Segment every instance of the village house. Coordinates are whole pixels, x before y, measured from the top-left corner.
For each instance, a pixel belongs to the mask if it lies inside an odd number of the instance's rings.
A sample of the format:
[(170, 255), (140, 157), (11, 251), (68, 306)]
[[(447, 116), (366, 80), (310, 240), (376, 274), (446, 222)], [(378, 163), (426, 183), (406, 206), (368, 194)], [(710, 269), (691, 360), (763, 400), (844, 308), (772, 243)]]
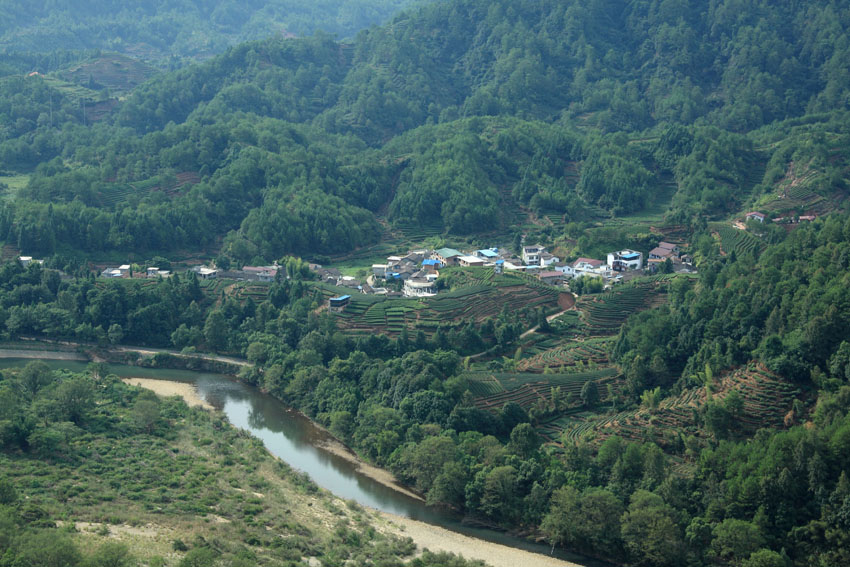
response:
[(246, 279), (269, 282), (274, 280), (277, 275), (279, 270), (278, 266), (274, 265), (275, 266), (246, 266), (242, 268), (242, 272), (246, 276)]
[(539, 255), (539, 265), (542, 267), (548, 267), (556, 263), (560, 262), (560, 259), (552, 254), (543, 250)]
[(482, 259), (476, 256), (466, 255), (457, 257), (458, 265), (465, 267), (477, 267), (484, 266), (486, 262)]
[(745, 214), (746, 220), (755, 220), (763, 223), (766, 217), (765, 214), (755, 211)]
[(344, 311), (347, 305), (349, 304), (351, 297), (350, 295), (343, 295), (341, 296), (329, 298), (329, 310), (332, 312), (340, 312)]
[(423, 270), (430, 274), (436, 274), (439, 269), (440, 269), (441, 265), (440, 261), (435, 259), (423, 259), (421, 265)]
[(371, 268), (373, 276), (377, 278), (386, 279), (388, 271), (388, 264), (373, 264)]
[(615, 271), (638, 270), (643, 267), (643, 257), (641, 253), (630, 249), (625, 249), (607, 254), (607, 266)]
[(439, 260), (442, 265), (449, 266), (457, 265), (459, 256), (460, 257), (464, 255), (460, 252), (451, 248), (440, 248), (434, 252), (433, 259)]
[(492, 248), (488, 249), (480, 249), (475, 252), (475, 256), (487, 261), (496, 261), (500, 256), (497, 248)]
[(146, 270), (146, 278), (170, 277), (171, 272), (167, 270), (161, 270), (157, 267), (148, 267)]
[(402, 260), (400, 256), (388, 256), (386, 265), (388, 272), (396, 271), (400, 268), (401, 264), (401, 260)]
[(31, 263), (35, 262), (40, 264), (44, 264), (44, 260), (33, 260), (33, 257), (29, 256), (20, 256), (18, 259), (24, 268), (27, 268)]
[(202, 266), (197, 269), (198, 278), (206, 280), (209, 279), (213, 279), (217, 278), (218, 274), (218, 269), (210, 268), (206, 266)]
[(660, 247), (653, 248), (649, 253), (649, 262), (653, 264), (653, 261), (664, 261), (668, 259), (672, 259), (674, 254), (672, 250), (668, 248), (664, 248)]
[(566, 279), (566, 275), (560, 271), (542, 271), (537, 274), (537, 277), (541, 282), (552, 285), (559, 285)]
[(600, 267), (605, 265), (605, 262), (595, 259), (580, 257), (574, 263), (573, 261), (572, 267), (577, 271), (597, 271)]
[(540, 265), (540, 254), (545, 252), (545, 247), (539, 245), (525, 246), (522, 247), (522, 260), (524, 264), (538, 266)]
[(675, 244), (670, 243), (662, 241), (658, 243), (658, 247), (666, 249), (671, 251), (674, 256), (678, 256), (680, 252), (679, 247)]
[(527, 267), (523, 264), (522, 260), (516, 257), (510, 257), (504, 259), (504, 269), (508, 270), (521, 271), (525, 271)]
[(436, 295), (437, 291), (436, 286), (436, 277), (432, 275), (428, 275), (423, 277), (417, 274), (417, 277), (412, 277), (404, 282), (403, 291), (403, 295), (406, 297), (428, 297)]
[(341, 272), (335, 268), (324, 268), (320, 266), (315, 270), (319, 277), (320, 281), (334, 285), (337, 283), (342, 276)]
[(401, 259), (406, 260), (415, 265), (419, 265), (429, 254), (427, 250), (422, 249), (408, 252), (408, 254)]

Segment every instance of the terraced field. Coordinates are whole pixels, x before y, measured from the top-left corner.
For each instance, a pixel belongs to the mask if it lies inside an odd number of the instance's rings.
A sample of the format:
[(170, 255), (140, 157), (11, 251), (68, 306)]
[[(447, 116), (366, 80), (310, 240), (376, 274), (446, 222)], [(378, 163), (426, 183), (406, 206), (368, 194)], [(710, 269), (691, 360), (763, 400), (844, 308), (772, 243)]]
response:
[(476, 269), (471, 271), (463, 287), (428, 298), (390, 298), (379, 296), (352, 294), (350, 289), (319, 286), (325, 297), (351, 293), (352, 299), (345, 311), (339, 315), (338, 326), (345, 331), (355, 333), (383, 333), (393, 335), (405, 328), (412, 330), (422, 330), (428, 337), (442, 325), (460, 324), (466, 321), (481, 322), (486, 318), (498, 316), (505, 307), (512, 313), (528, 308), (542, 308), (548, 313), (557, 310), (561, 290), (511, 274), (494, 275), (491, 269)]
[(717, 226), (717, 233), (720, 239), (722, 249), (724, 253), (728, 254), (734, 251), (737, 254), (748, 253), (759, 254), (766, 246), (763, 240), (747, 231), (738, 229), (728, 225)]
[(610, 292), (596, 296), (587, 296), (580, 298), (577, 307), (583, 314), (589, 335), (595, 336), (615, 334), (629, 315), (644, 309), (656, 306), (663, 302), (667, 284), (665, 278), (656, 277), (638, 280), (632, 283), (621, 286)]
[(548, 367), (556, 370), (588, 363), (603, 364), (608, 364), (608, 349), (611, 339), (607, 338), (598, 338), (579, 341), (572, 341), (557, 345), (518, 363), (517, 370), (525, 372), (542, 372)]
[[(593, 381), (602, 384), (616, 376), (619, 372), (611, 367), (580, 373), (564, 374), (500, 373), (481, 373), (467, 374), (470, 392), (476, 397), (475, 403), (478, 408), (495, 411), (499, 410), (507, 403), (512, 401), (527, 409), (542, 400), (550, 402), (553, 388), (560, 387), (563, 395), (572, 394), (574, 399), (578, 400), (582, 388), (586, 382)], [(605, 388), (601, 387), (599, 392), (604, 392)]]
[[(654, 411), (644, 408), (603, 416), (571, 416), (560, 421), (563, 433), (561, 438), (563, 442), (575, 442), (586, 434), (591, 435), (595, 442), (600, 442), (613, 435), (637, 441), (651, 440), (667, 450), (673, 449), (672, 443), (681, 435), (704, 435), (704, 430), (698, 427), (698, 418), (701, 407), (706, 403), (707, 397), (704, 387), (690, 389), (677, 396), (664, 399)], [(735, 420), (732, 429), (736, 435), (748, 435), (763, 427), (782, 427), (786, 415), (801, 392), (792, 384), (775, 375), (759, 364), (752, 363), (726, 375), (715, 386), (714, 402), (722, 402), (731, 391), (737, 391), (743, 401), (742, 413)]]
[(401, 232), (404, 238), (412, 242), (421, 242), (430, 237), (438, 236), (443, 233), (444, 229), (441, 225), (437, 224), (431, 225), (423, 225), (415, 223), (396, 223), (395, 227)]

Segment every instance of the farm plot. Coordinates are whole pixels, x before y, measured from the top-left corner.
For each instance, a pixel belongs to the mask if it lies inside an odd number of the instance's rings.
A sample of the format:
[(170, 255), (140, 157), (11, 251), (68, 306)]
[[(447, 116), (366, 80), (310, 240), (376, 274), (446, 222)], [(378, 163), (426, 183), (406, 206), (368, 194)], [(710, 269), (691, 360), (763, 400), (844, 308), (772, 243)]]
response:
[(723, 251), (728, 254), (734, 251), (737, 254), (749, 253), (758, 254), (765, 248), (766, 244), (758, 237), (747, 231), (738, 229), (727, 225), (718, 227), (717, 231)]
[(412, 242), (422, 242), (428, 238), (440, 235), (444, 232), (444, 228), (440, 224), (427, 225), (423, 225), (415, 223), (396, 223), (395, 227), (400, 231), (404, 238)]
[(547, 311), (553, 311), (558, 307), (558, 289), (523, 285), (507, 287), (479, 284), (470, 286), (429, 298), (379, 298), (355, 294), (345, 312), (340, 316), (339, 325), (342, 330), (394, 334), (399, 333), (404, 328), (421, 330), (430, 336), (441, 325), (459, 325), (467, 321), (479, 323), (488, 317), (496, 317), (505, 307), (512, 312), (527, 308), (542, 308)]
[(614, 291), (590, 298), (581, 298), (578, 304), (578, 308), (583, 314), (590, 335), (609, 335), (617, 333), (624, 322), (632, 313), (658, 305), (663, 299), (663, 295), (666, 291), (665, 279), (644, 279), (621, 287)]
[(587, 381), (595, 381), (599, 383), (616, 376), (617, 371), (611, 367), (597, 370), (579, 373), (565, 374), (493, 373), (471, 374), (467, 376), (470, 386), (470, 391), (476, 397), (475, 404), (479, 408), (494, 411), (501, 409), (507, 402), (514, 402), (527, 409), (540, 401), (551, 402), (553, 388), (560, 387), (564, 396), (572, 395), (574, 399), (578, 399), (582, 388)]
[[(600, 442), (613, 435), (636, 441), (651, 440), (667, 451), (673, 451), (680, 434), (704, 437), (709, 434), (700, 425), (700, 411), (708, 399), (705, 387), (687, 389), (679, 395), (664, 399), (654, 411), (644, 408), (602, 416), (579, 423), (574, 423), (564, 430), (562, 437), (563, 441), (574, 441), (586, 434), (591, 435), (595, 442)], [(725, 375), (714, 387), (717, 393), (711, 397), (714, 402), (722, 404), (731, 391), (736, 391), (744, 403), (740, 414), (732, 417), (733, 425), (729, 428), (737, 435), (750, 435), (762, 427), (782, 427), (795, 398), (800, 396), (800, 391), (792, 384), (775, 375), (759, 364), (753, 363)]]
[(516, 369), (525, 372), (542, 372), (547, 368), (557, 369), (568, 367), (574, 367), (592, 362), (596, 364), (608, 364), (608, 347), (611, 341), (606, 338), (582, 340), (558, 345), (533, 355), (530, 359), (521, 360)]

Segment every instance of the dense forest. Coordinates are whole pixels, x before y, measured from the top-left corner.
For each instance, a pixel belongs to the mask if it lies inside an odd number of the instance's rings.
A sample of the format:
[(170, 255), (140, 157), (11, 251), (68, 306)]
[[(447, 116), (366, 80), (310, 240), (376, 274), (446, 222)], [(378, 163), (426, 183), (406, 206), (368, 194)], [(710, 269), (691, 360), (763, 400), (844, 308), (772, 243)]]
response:
[(296, 0), (250, 1), (246, 2), (201, 0), (119, 2), (112, 0), (82, 2), (6, 1), (0, 9), (0, 50), (10, 52), (31, 52), (43, 53), (64, 50), (102, 49), (137, 56), (171, 65), (184, 60), (208, 58), (237, 43), (279, 35), (308, 36), (319, 30), (344, 38), (352, 36), (360, 29), (383, 22), (399, 10), (414, 3), (409, 0), (325, 0), (309, 2)]
[[(695, 1), (451, 0), (415, 6), (344, 41), (321, 31), (304, 38), (264, 37), (292, 24), (276, 4), (246, 12), (229, 3), (184, 3), (180, 19), (163, 18), (161, 10), (103, 3), (102, 17), (73, 16), (92, 42), (82, 46), (40, 36), (70, 17), (57, 2), (37, 7), (44, 18), (32, 29), (22, 23), (26, 8), (9, 3), (0, 41), (20, 41), (21, 50), (0, 62), (0, 238), (11, 253), (43, 257), (45, 264), (7, 261), (0, 268), (0, 338), (65, 338), (104, 348), (121, 343), (238, 355), (253, 364), (239, 377), (305, 412), (362, 455), (421, 492), (431, 505), (452, 508), (481, 523), (543, 536), (553, 544), (622, 564), (656, 566), (822, 567), (850, 563), (850, 412), (850, 219), (847, 210), (850, 163), (850, 10), (836, 2)], [(534, 323), (545, 343), (588, 325), (587, 309), (618, 297), (613, 293), (587, 298), (570, 322), (549, 326), (543, 307), (513, 309), (394, 332), (353, 333), (323, 308), (327, 291), (305, 266), (393, 241), (413, 228), (430, 243), (461, 242), (483, 246), (539, 240), (572, 259), (630, 246), (647, 251), (669, 235), (686, 248), (698, 275), (649, 278), (659, 296), (612, 331), (599, 356), (617, 365), (618, 380), (603, 392), (590, 380), (573, 397), (555, 388), (531, 408), (511, 401), (490, 409), (477, 402), (470, 367), (514, 375), (525, 359), (518, 338)], [(44, 442), (66, 447), (93, 417), (68, 415), (58, 396), (72, 387), (50, 375), (42, 394), (27, 396), (24, 371), (0, 381), (0, 435), (5, 453), (30, 458)], [(125, 257), (151, 267), (187, 251), (226, 266), (282, 264), (281, 276), (247, 298), (183, 272), (162, 280), (97, 280), (86, 261)], [(115, 21), (133, 22), (125, 37), (182, 57), (224, 52), (203, 62), (155, 74), (135, 88), (97, 72), (121, 47), (106, 34)], [(754, 420), (728, 380), (750, 370), (783, 385), (793, 400), (769, 421)], [(604, 433), (543, 438), (544, 420), (560, 413), (607, 415)], [(691, 424), (659, 441), (663, 403), (676, 398), (689, 400), (676, 419)], [(38, 531), (4, 487), (0, 525)], [(457, 271), (440, 282), (454, 293), (484, 284)], [(618, 435), (639, 410), (648, 417), (640, 435)], [(25, 40), (70, 51), (34, 54)], [(748, 209), (765, 213), (766, 223), (738, 221)], [(204, 17), (198, 38), (179, 25)], [(602, 290), (582, 282), (571, 290), (592, 296)], [(345, 21), (361, 21), (354, 2)]]
[[(362, 31), (352, 43), (339, 43), (326, 34), (298, 40), (272, 39), (239, 45), (209, 62), (154, 77), (105, 114), (98, 113), (97, 76), (86, 95), (47, 78), (10, 75), (0, 82), (0, 159), (8, 173), (25, 172), (29, 177), (2, 213), (1, 233), (27, 253), (48, 254), (60, 249), (153, 251), (209, 245), (229, 233), (225, 254), (240, 262), (289, 254), (316, 255), (340, 252), (375, 242), (381, 235), (371, 216), (398, 224), (424, 223), (456, 235), (472, 234), (485, 225), (510, 234), (513, 222), (503, 212), (518, 210), (558, 214), (576, 223), (663, 207), (672, 223), (693, 225), (706, 216), (728, 214), (773, 192), (789, 166), (805, 156), (823, 181), (811, 185), (812, 192), (844, 200), (831, 189), (842, 184), (847, 158), (840, 150), (847, 135), (845, 52), (848, 15), (827, 1), (777, 7), (755, 2), (743, 8), (720, 2), (703, 11), (684, 2), (626, 3), (622, 11), (601, 3), (579, 3), (439, 2), (401, 14), (385, 26)], [(333, 196), (329, 199), (293, 198), (300, 191)], [(676, 192), (671, 199), (661, 187), (672, 178)], [(300, 239), (301, 227), (310, 227), (314, 236)], [(322, 210), (304, 210), (319, 201)]]

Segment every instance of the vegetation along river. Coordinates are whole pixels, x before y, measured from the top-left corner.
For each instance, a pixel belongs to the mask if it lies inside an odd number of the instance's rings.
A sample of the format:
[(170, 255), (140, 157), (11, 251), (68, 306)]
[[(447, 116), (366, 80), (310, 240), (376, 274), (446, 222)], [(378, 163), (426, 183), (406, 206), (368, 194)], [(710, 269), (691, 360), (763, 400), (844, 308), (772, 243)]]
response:
[[(388, 513), (438, 526), (471, 537), (549, 556), (552, 551), (549, 545), (535, 543), (495, 530), (464, 524), (461, 518), (446, 511), (429, 508), (420, 500), (383, 484), (358, 470), (358, 465), (323, 447), (333, 441), (332, 437), (299, 412), (288, 407), (280, 401), (226, 375), (181, 370), (159, 369), (117, 365), (110, 365), (110, 372), (124, 378), (147, 378), (174, 381), (193, 385), (202, 399), (224, 413), (233, 426), (244, 429), (263, 441), (269, 451), (295, 468), (307, 473), (317, 484), (339, 496)], [(43, 359), (52, 368), (83, 372), (87, 366), (86, 361)], [(561, 559), (592, 567), (606, 564), (556, 549), (552, 555)], [(0, 358), (0, 368), (23, 366), (33, 358)]]

